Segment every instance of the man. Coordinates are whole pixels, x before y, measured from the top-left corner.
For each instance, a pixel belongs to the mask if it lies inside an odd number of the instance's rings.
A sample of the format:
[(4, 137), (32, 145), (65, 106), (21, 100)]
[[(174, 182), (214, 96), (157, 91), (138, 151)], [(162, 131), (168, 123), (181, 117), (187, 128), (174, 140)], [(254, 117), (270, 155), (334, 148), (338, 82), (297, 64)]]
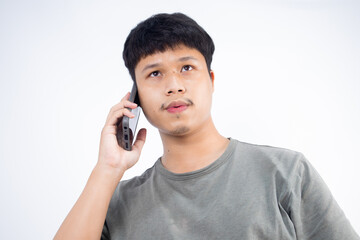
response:
[(137, 84), (141, 107), (148, 121), (159, 130), (163, 145), (163, 155), (153, 166), (140, 176), (126, 181), (119, 182), (125, 171), (133, 166), (138, 160), (147, 135), (145, 128), (139, 131), (132, 151), (126, 151), (119, 147), (116, 138), (117, 123), (123, 116), (134, 117), (127, 108), (135, 109), (137, 105), (128, 101), (129, 93), (111, 109), (101, 135), (98, 163), (95, 167), (83, 192), (57, 233), (55, 239), (277, 239), (359, 239), (341, 210), (320, 177), (302, 154), (290, 150), (244, 143), (221, 136), (215, 128), (210, 112), (214, 87), (214, 73), (211, 68), (214, 45), (209, 35), (193, 20), (182, 14), (158, 14), (141, 23), (132, 30), (125, 43), (123, 57), (132, 78)]

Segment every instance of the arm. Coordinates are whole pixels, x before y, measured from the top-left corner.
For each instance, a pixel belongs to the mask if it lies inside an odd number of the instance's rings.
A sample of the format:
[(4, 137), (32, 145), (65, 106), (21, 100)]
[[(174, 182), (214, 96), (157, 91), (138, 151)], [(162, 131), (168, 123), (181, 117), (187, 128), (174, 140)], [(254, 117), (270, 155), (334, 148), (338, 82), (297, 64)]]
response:
[(295, 188), (292, 190), (292, 194), (289, 198), (289, 211), (296, 230), (298, 239), (350, 239), (360, 239), (358, 235), (357, 235), (343, 212), (333, 197), (330, 191), (318, 173), (304, 157), (299, 163), (298, 167), (296, 184), (294, 184)]
[(141, 129), (138, 134), (135, 142), (132, 151), (128, 151), (124, 150), (118, 145), (116, 137), (116, 125), (119, 119), (125, 115), (129, 117), (133, 117), (132, 113), (125, 108), (135, 108), (137, 105), (128, 101), (129, 92), (119, 103), (112, 107), (108, 116), (104, 127), (101, 133), (98, 161), (92, 172), (84, 189), (79, 198), (63, 222), (55, 236), (54, 239), (100, 239), (109, 203), (117, 185), (126, 170), (132, 167), (138, 161), (146, 136), (146, 129)]

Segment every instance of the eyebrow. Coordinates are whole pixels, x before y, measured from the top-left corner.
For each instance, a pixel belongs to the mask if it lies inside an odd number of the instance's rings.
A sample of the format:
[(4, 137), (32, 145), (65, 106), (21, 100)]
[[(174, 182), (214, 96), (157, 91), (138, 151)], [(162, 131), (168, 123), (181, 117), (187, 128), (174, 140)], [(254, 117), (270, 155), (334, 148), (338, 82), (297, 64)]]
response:
[(179, 61), (184, 62), (184, 61), (193, 60), (198, 61), (198, 59), (192, 56), (185, 56), (187, 57), (183, 57), (179, 59)]
[(160, 64), (159, 63), (156, 63), (152, 64), (146, 65), (142, 71), (143, 74), (147, 69), (149, 69), (154, 68), (160, 66)]
[[(144, 67), (142, 71), (143, 74), (146, 70), (153, 68), (159, 67), (162, 64), (158, 63), (153, 63), (155, 64), (149, 64)], [(185, 56), (187, 57), (182, 57), (177, 60), (180, 62), (184, 62), (190, 60), (198, 61), (198, 59), (192, 56)]]

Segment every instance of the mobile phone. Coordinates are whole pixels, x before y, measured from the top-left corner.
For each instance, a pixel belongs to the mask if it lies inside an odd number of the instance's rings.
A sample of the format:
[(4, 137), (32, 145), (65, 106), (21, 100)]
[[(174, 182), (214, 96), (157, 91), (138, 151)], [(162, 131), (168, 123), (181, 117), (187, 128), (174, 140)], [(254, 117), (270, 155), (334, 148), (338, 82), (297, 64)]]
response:
[(134, 118), (130, 118), (126, 116), (124, 116), (119, 120), (117, 128), (117, 139), (119, 146), (128, 151), (131, 151), (137, 125), (139, 117), (141, 110), (139, 98), (138, 96), (136, 83), (134, 83), (130, 94), (129, 101), (136, 103), (138, 107), (134, 109), (127, 108), (136, 116)]

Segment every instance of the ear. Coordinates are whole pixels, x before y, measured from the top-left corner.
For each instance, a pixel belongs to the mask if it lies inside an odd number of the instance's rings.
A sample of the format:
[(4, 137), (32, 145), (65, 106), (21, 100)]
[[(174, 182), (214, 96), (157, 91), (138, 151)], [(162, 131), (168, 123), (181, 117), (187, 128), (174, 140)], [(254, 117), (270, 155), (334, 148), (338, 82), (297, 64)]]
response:
[(210, 74), (212, 85), (213, 93), (214, 91), (214, 80), (215, 78), (213, 69), (212, 71), (211, 69)]

